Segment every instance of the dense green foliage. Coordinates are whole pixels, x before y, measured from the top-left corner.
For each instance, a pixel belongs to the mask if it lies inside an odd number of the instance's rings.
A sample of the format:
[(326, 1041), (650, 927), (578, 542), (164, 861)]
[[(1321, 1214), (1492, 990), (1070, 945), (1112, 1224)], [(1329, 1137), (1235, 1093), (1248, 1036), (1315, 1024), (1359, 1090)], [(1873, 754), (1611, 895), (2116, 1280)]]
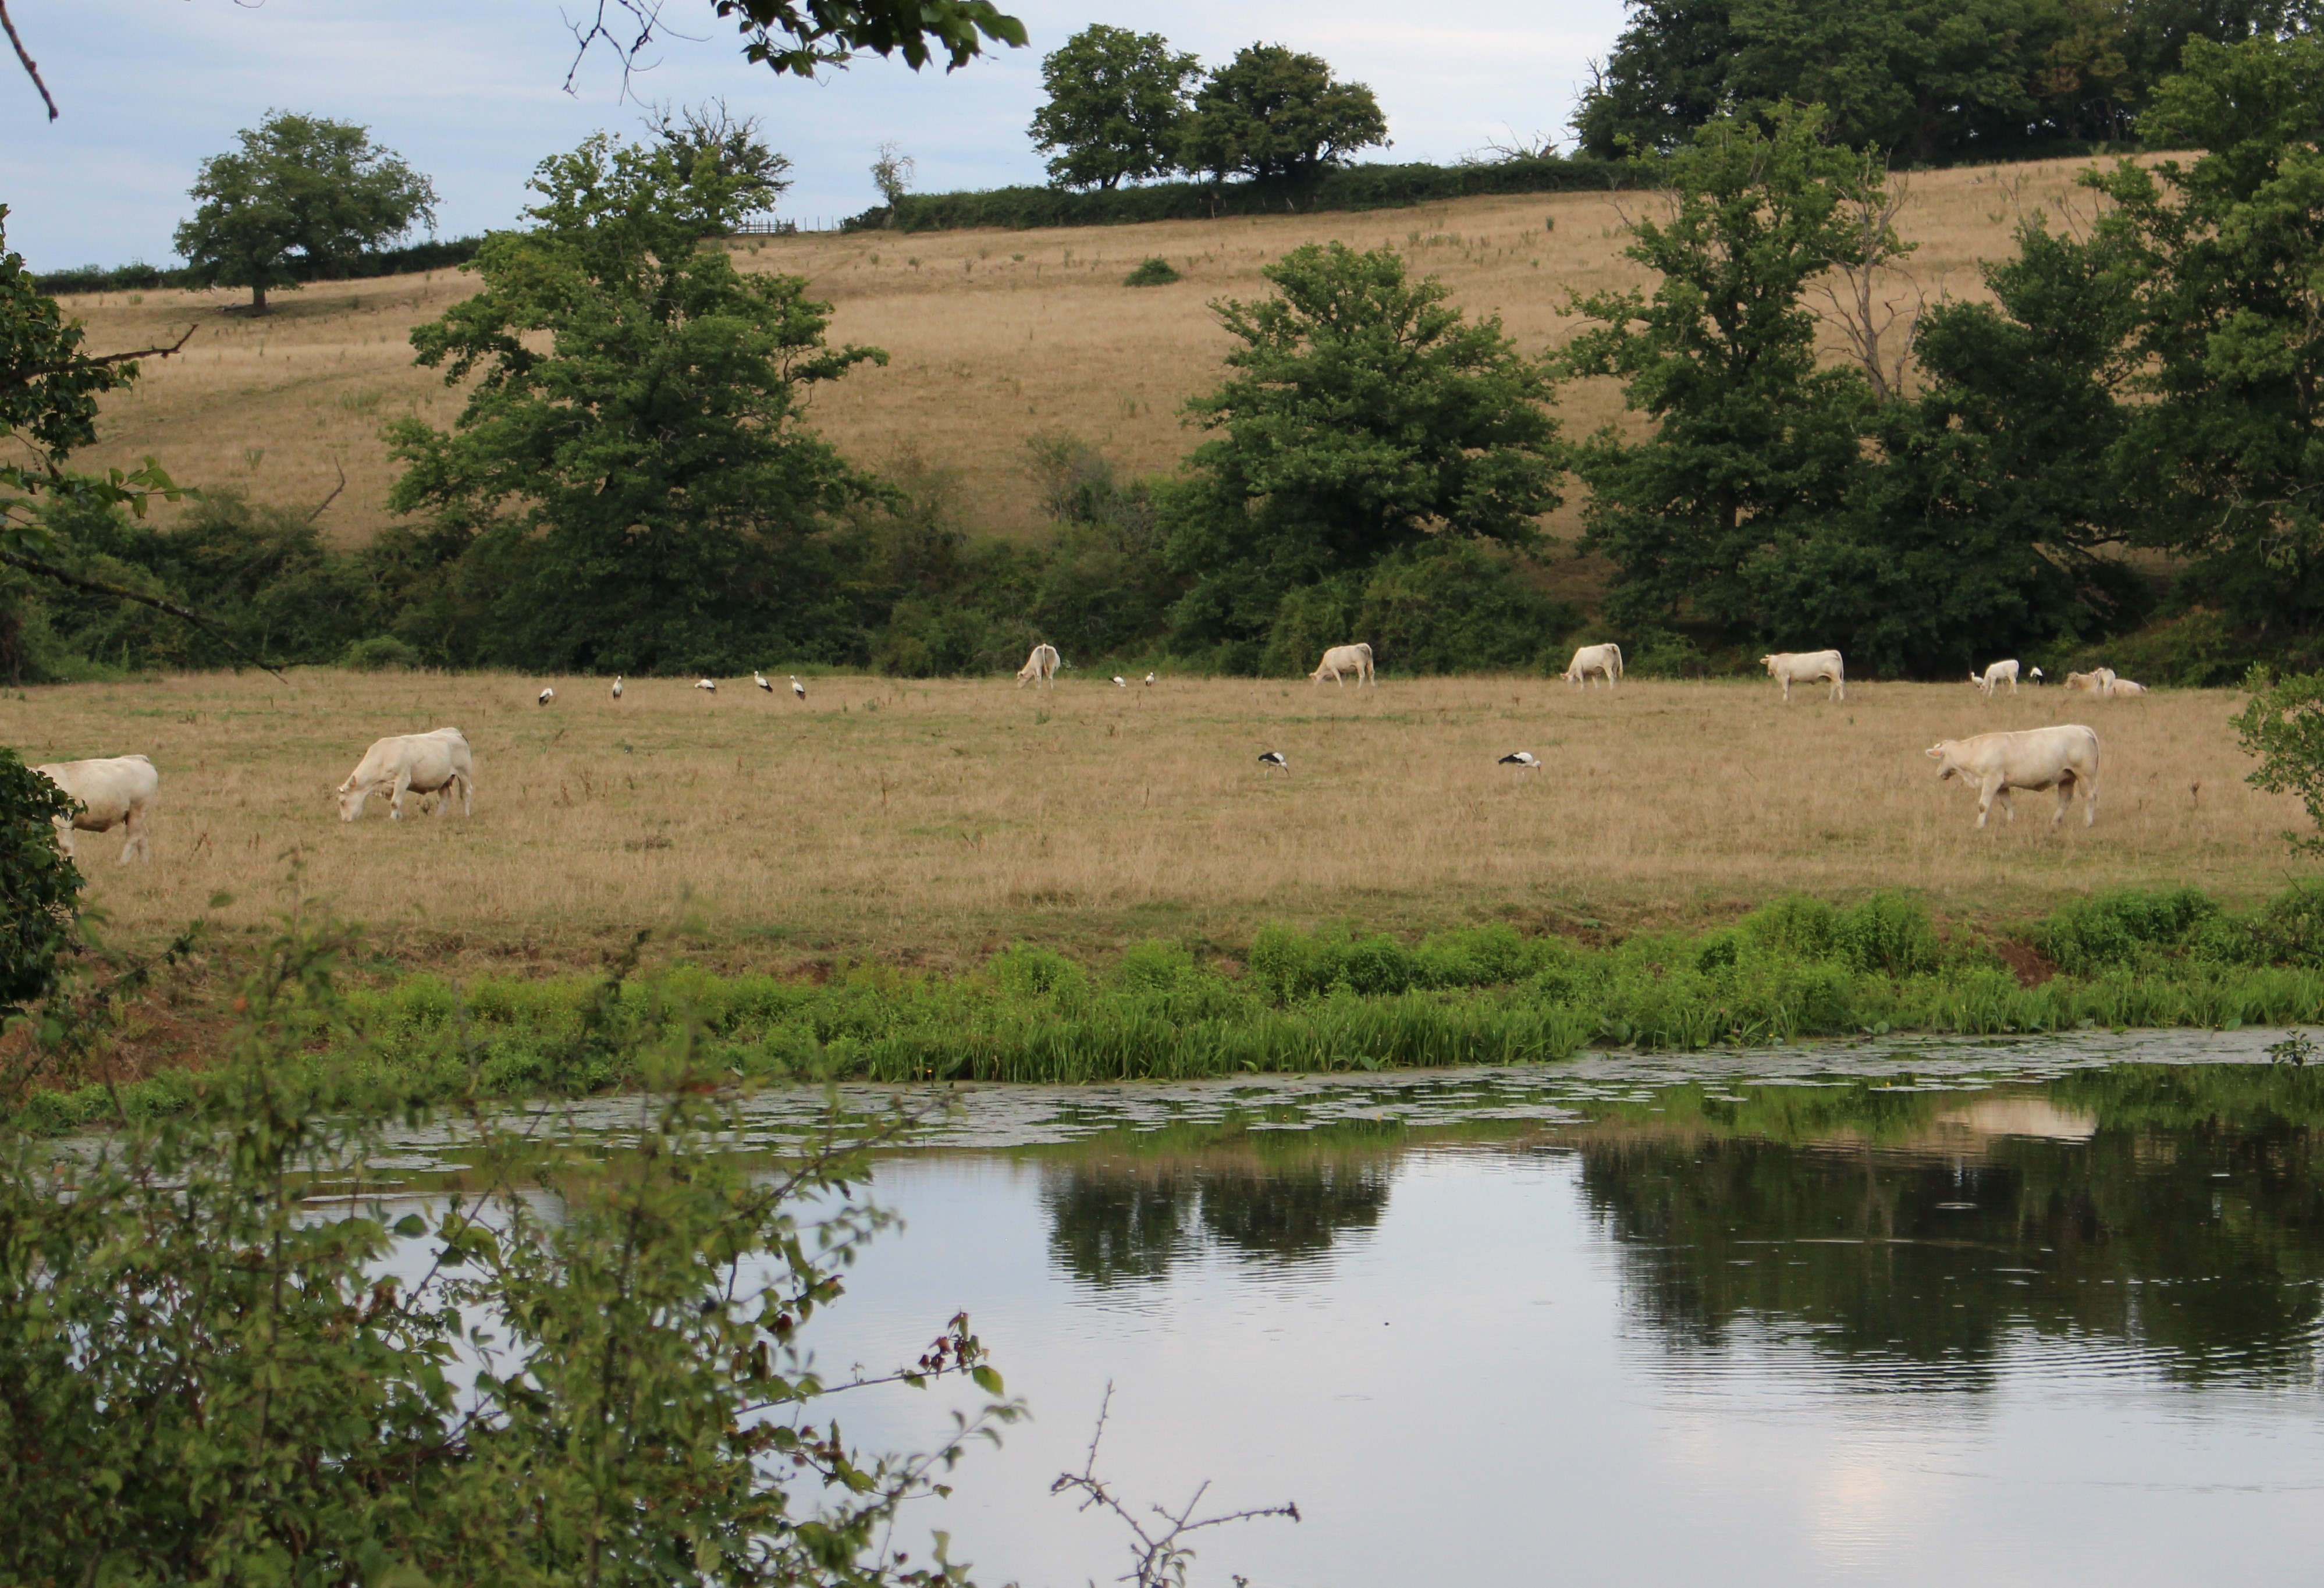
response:
[(1384, 557), (1471, 538), (1523, 548), (1535, 539), (1534, 517), (1557, 503), (1554, 430), (1543, 368), (1519, 354), (1495, 318), (1471, 322), (1446, 303), (1450, 292), (1433, 279), (1411, 282), (1402, 258), (1388, 249), (1359, 253), (1339, 244), (1305, 245), (1265, 269), (1275, 297), (1220, 306), (1225, 328), (1242, 344), (1226, 355), (1231, 376), (1215, 392), (1190, 401), (1186, 412), (1213, 436), (1194, 450), (1167, 503), (1171, 565), (1194, 581), (1173, 612), (1173, 643), (1183, 651), (1212, 651), (1231, 669), (1250, 669), (1270, 640), (1286, 595), (1329, 579), (1365, 577)]
[(1023, 187), (979, 191), (906, 196), (893, 209), (875, 208), (844, 223), (850, 229), (937, 230), (989, 227), (1013, 229), (1140, 223), (1249, 215), (1370, 210), (1484, 195), (1609, 190), (1642, 186), (1650, 178), (1628, 162), (1549, 156), (1460, 165), (1368, 163), (1331, 168), (1299, 182), (1157, 182), (1111, 190), (1071, 191), (1053, 187)]
[[(815, 981), (713, 974), (679, 965), (617, 992), (623, 1018), (650, 1027), (683, 1019), (706, 1066), (759, 1077), (1077, 1082), (1555, 1061), (1594, 1043), (1683, 1050), (1907, 1030), (1981, 1035), (2111, 1027), (2288, 1024), (2324, 1020), (2324, 900), (2298, 890), (2248, 915), (2231, 915), (2195, 892), (2103, 894), (2028, 928), (2024, 935), (2060, 972), (2029, 983), (1977, 935), (1941, 937), (1917, 900), (1882, 892), (1844, 908), (1800, 897), (1782, 898), (1731, 926), (1700, 934), (1651, 933), (1600, 946), (1491, 926), (1441, 932), (1415, 942), (1342, 929), (1263, 928), (1233, 965), (1167, 940), (1137, 944), (1104, 970), (1028, 945), (954, 977), (861, 964)], [(302, 1032), (317, 1074), (357, 1071), (415, 1096), (576, 1094), (641, 1084), (639, 1062), (593, 1036), (604, 993), (586, 980), (479, 980), (460, 988), (426, 974), (347, 996), (368, 1038), (360, 1049), (335, 1058), (331, 1033), (317, 1026)], [(26, 1126), (59, 1130), (125, 1105), (161, 1113), (186, 1106), (193, 1082), (167, 1074), (126, 1091), (50, 1089), (11, 1099)]]
[(2142, 117), (2190, 43), (2271, 36), (2308, 24), (2314, 12), (2303, 0), (2237, 0), (2107, 5), (2086, 0), (1886, 0), (1869, 5), (1840, 0), (1631, 0), (1632, 17), (1574, 115), (1583, 150), (1600, 156), (1681, 147), (1698, 128), (1726, 114), (1756, 114), (1787, 102), (1827, 106), (1836, 142), (1915, 162), (2075, 152), (2090, 142), (2155, 136)]
[(1369, 88), (1336, 80), (1323, 59), (1278, 45), (1254, 45), (1240, 50), (1231, 62), (1211, 73), (1195, 94), (1180, 137), (1177, 162), (1189, 171), (1208, 171), (1220, 180), (1235, 174), (1260, 180), (1299, 181), (1344, 162), (1355, 151), (1387, 142), (1387, 121)]
[(65, 857), (57, 845), (52, 820), (72, 815), (77, 804), (55, 784), (32, 771), (14, 751), (0, 747), (0, 1017), (46, 997), (56, 981), (60, 959), (75, 940), (82, 880), (73, 862)]
[[(336, 259), (300, 279), (356, 280), (454, 268), (470, 262), (482, 238), (471, 236), (425, 241)], [(200, 285), (194, 272), (184, 267), (163, 267), (137, 262), (112, 267), (92, 264), (42, 272), (33, 279), (38, 291), (47, 294), (75, 294), (142, 291)], [(300, 274), (308, 268), (302, 260), (287, 261), (290, 272)]]
[(1187, 83), (1201, 70), (1196, 56), (1171, 51), (1166, 38), (1095, 23), (1076, 33), (1043, 60), (1042, 76), (1047, 100), (1034, 116), (1031, 130), (1035, 149), (1047, 154), (1050, 180), (1061, 188), (1113, 189), (1125, 179), (1136, 181), (1158, 178), (1176, 169), (1181, 125), (1187, 107)]
[[(811, 1366), (798, 1332), (841, 1295), (841, 1272), (882, 1220), (844, 1194), (862, 1171), (859, 1140), (894, 1137), (899, 1123), (850, 1127), (835, 1113), (825, 1138), (770, 1166), (722, 1150), (740, 1120), (700, 1066), (684, 1019), (636, 1020), (604, 984), (585, 1000), (578, 1046), (618, 1058), (647, 1084), (627, 1149), (609, 1154), (569, 1124), (453, 1108), (440, 1122), (468, 1173), (422, 1213), (384, 1200), (406, 1181), (386, 1166), (406, 1094), (365, 1085), (362, 1017), (336, 989), (348, 943), (294, 919), (235, 995), (236, 1025), (222, 1054), (167, 1118), (131, 1117), (88, 1151), (63, 1157), (17, 1136), (0, 1153), (0, 1484), (17, 1508), (0, 1537), (0, 1577), (13, 1583), (925, 1583), (962, 1580), (941, 1562), (909, 1566), (889, 1541), (895, 1513), (981, 1423), (926, 1458), (867, 1458), (820, 1420), (847, 1383)], [(1001, 1390), (963, 1315), (918, 1361), (877, 1380), (922, 1385), (955, 1373)], [(317, 1031), (335, 1039), (337, 1061), (309, 1064), (295, 1045)]]
[(2246, 780), (2271, 793), (2292, 793), (2300, 798), (2316, 830), (2306, 835), (2286, 834), (2293, 846), (2311, 851), (2324, 849), (2324, 676), (2303, 674), (2286, 678), (2255, 692), (2233, 722), (2242, 748), (2260, 762)]
[(484, 290), (412, 333), (420, 359), (458, 384), (480, 375), (450, 433), (410, 416), (391, 427), (391, 443), (408, 468), (391, 498), (400, 511), (427, 512), (463, 559), (493, 568), (494, 648), (539, 666), (603, 671), (733, 670), (768, 654), (798, 654), (826, 646), (837, 623), (818, 542), (835, 513), (878, 490), (799, 422), (801, 388), (885, 355), (872, 348), (823, 346), (827, 312), (793, 276), (740, 274), (725, 251), (699, 245), (726, 231), (744, 198), (731, 162), (712, 155), (598, 138), (543, 163), (534, 180), (533, 229), (489, 236), (475, 261)]
[(296, 287), (304, 280), (330, 274), (343, 263), (376, 251), (424, 219), (432, 229), (436, 195), (431, 182), (391, 151), (374, 145), (363, 126), (278, 110), (239, 135), (240, 149), (205, 160), (191, 190), (197, 211), (178, 228), (173, 242), (197, 283), (249, 287), (254, 312), (265, 313), (269, 289)]

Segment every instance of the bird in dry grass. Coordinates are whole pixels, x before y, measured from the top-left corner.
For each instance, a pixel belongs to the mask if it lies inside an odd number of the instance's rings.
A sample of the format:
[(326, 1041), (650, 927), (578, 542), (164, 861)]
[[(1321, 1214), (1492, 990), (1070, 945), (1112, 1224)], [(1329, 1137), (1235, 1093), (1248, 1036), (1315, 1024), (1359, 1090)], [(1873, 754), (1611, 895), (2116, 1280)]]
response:
[(1520, 773), (1528, 770), (1539, 771), (1542, 764), (1531, 752), (1519, 751), (1499, 758), (1499, 764), (1514, 766)]
[(622, 676), (617, 675), (611, 687), (611, 697), (617, 701), (622, 698), (624, 691), (624, 687)]
[(1280, 769), (1287, 774), (1288, 770), (1286, 758), (1278, 751), (1271, 750), (1261, 754), (1257, 758), (1262, 764), (1271, 769)]
[(1157, 682), (1157, 674), (1150, 670), (1146, 676), (1143, 681), (1145, 686), (1149, 688)]
[(698, 680), (694, 687), (698, 689), (714, 694), (716, 692), (717, 687), (715, 680), (706, 678)]
[(1126, 679), (1117, 674), (1111, 680), (1119, 688), (1127, 688)]
[(797, 700), (803, 703), (807, 697), (806, 687), (794, 676), (789, 676), (789, 684), (791, 691)]
[(762, 673), (754, 669), (753, 679), (756, 688), (762, 691), (770, 694), (773, 692), (771, 685)]
[(551, 705), (556, 697), (553, 688), (544, 688), (537, 697), (537, 706), (544, 707)]

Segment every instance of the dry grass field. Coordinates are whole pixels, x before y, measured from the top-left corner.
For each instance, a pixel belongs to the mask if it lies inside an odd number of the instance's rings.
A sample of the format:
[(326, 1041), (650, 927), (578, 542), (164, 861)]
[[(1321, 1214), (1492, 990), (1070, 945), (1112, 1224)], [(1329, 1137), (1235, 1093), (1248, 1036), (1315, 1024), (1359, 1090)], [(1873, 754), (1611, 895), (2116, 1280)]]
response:
[[(1527, 679), (1391, 681), (1372, 691), (1252, 680), (1164, 681), (1150, 689), (1072, 679), (1049, 694), (997, 680), (927, 683), (815, 677), (805, 706), (733, 683), (711, 698), (676, 680), (634, 682), (617, 705), (599, 679), (298, 672), (290, 680), (206, 674), (0, 697), (0, 739), (34, 761), (145, 752), (164, 780), (152, 865), (118, 865), (118, 836), (84, 836), (83, 863), (119, 937), (150, 942), (232, 891), (227, 924), (258, 923), (282, 903), (287, 855), (303, 861), (304, 887), (364, 923), (402, 961), (459, 967), (590, 965), (636, 926), (655, 926), (716, 965), (787, 971), (835, 954), (957, 965), (1018, 938), (1091, 953), (1140, 936), (1204, 937), (1233, 946), (1270, 919), (1404, 930), (1504, 919), (1533, 930), (1720, 920), (1789, 889), (1840, 900), (1877, 886), (1918, 888), (1950, 920), (2020, 919), (2101, 886), (2196, 884), (2238, 901), (2278, 888), (2295, 804), (2255, 793), (2225, 720), (2237, 703), (2227, 692), (2169, 692), (2105, 704), (2046, 689), (1986, 703), (1964, 685), (1859, 684), (1843, 706), (1803, 695), (1785, 707), (1769, 683), (1631, 683), (1614, 694)], [(1936, 738), (2065, 720), (2090, 721), (2104, 743), (2098, 823), (2051, 827), (2049, 796), (2021, 795), (2016, 822), (1973, 832), (1973, 794), (1936, 781), (1923, 752)], [(374, 736), (458, 725), (477, 753), (475, 814), (340, 824), (329, 794)], [(1495, 760), (1530, 748), (1546, 770), (1517, 777)], [(1259, 766), (1265, 749), (1286, 752), (1288, 776)], [(531, 704), (544, 680), (558, 686), (553, 707)]]
[[(955, 475), (972, 523), (996, 533), (1024, 533), (1038, 522), (1022, 444), (1041, 430), (1074, 431), (1133, 473), (1169, 468), (1196, 438), (1177, 419), (1183, 401), (1216, 383), (1228, 341), (1206, 306), (1216, 298), (1263, 296), (1260, 266), (1311, 239), (1398, 248), (1472, 312), (1499, 312), (1520, 346), (1537, 350), (1570, 337), (1566, 293), (1634, 282), (1644, 273), (1620, 258), (1625, 215), (1652, 209), (1653, 196), (1571, 194), (1468, 200), (1397, 210), (1045, 231), (807, 235), (736, 245), (745, 268), (800, 273), (835, 308), (832, 338), (885, 347), (893, 358), (817, 394), (812, 421), (859, 461), (877, 467), (909, 452)], [(458, 399), (410, 361), (409, 329), (475, 290), (472, 275), (444, 271), (281, 293), (274, 314), (256, 320), (228, 312), (244, 295), (165, 291), (68, 299), (99, 350), (152, 345), (195, 323), (200, 329), (182, 355), (150, 365), (138, 386), (109, 402), (89, 465), (126, 464), (153, 454), (181, 481), (304, 508), (322, 500), (344, 466), (349, 485), (325, 522), (345, 543), (360, 543), (388, 521), (383, 501), (394, 472), (379, 435), (383, 420), (407, 410), (448, 424)], [(1980, 296), (1978, 261), (2011, 253), (2010, 228), (2031, 210), (2088, 212), (2070, 185), (2077, 162), (1916, 174), (1900, 228), (1919, 245), (1899, 294)], [(1618, 417), (1618, 394), (1609, 387), (1572, 392), (1564, 420), (1577, 432)], [(1119, 284), (1129, 267), (1148, 254), (1168, 258), (1185, 278), (1174, 286), (1131, 290)]]

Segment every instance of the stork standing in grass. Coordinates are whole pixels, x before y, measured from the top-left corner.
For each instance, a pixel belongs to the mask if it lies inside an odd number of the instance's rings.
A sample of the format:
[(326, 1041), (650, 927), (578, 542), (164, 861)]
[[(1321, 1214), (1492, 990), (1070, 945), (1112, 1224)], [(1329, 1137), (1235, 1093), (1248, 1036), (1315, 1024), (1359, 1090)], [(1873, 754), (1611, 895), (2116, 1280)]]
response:
[(700, 690), (713, 694), (716, 693), (717, 686), (715, 680), (708, 678), (705, 678), (698, 680), (694, 687)]
[(1117, 687), (1126, 688), (1127, 681), (1122, 676), (1117, 675), (1111, 679)]
[(1144, 685), (1149, 688), (1153, 686), (1157, 679), (1156, 672), (1148, 671), (1144, 679)]
[(536, 697), (537, 706), (545, 707), (552, 704), (556, 697), (553, 688), (544, 688)]
[(1271, 750), (1260, 754), (1258, 758), (1260, 763), (1270, 769), (1280, 769), (1287, 775), (1288, 769), (1286, 759), (1280, 751)]
[(803, 704), (807, 697), (806, 686), (794, 675), (789, 677), (789, 686), (796, 700)]
[(622, 698), (624, 691), (623, 681), (622, 676), (618, 675), (611, 686), (611, 697), (617, 702)]
[(753, 679), (756, 688), (761, 691), (770, 694), (773, 692), (771, 685), (762, 673), (754, 669)]

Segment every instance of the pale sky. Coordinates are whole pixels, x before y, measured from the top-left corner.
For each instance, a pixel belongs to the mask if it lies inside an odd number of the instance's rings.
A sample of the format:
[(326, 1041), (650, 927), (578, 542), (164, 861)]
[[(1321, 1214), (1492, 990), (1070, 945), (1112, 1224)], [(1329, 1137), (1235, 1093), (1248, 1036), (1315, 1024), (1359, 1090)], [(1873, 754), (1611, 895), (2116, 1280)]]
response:
[(1388, 116), (1395, 147), (1363, 158), (1447, 161), (1511, 135), (1572, 137), (1565, 125), (1589, 59), (1604, 56), (1622, 22), (1621, 0), (1582, 0), (1551, 7), (1523, 0), (1472, 0), (1425, 8), (1384, 0), (1190, 0), (1092, 5), (1056, 0), (1002, 0), (1028, 25), (1032, 42), (948, 74), (868, 58), (815, 84), (748, 67), (705, 0), (669, 0), (668, 20), (693, 37), (668, 36), (623, 94), (610, 55), (586, 62), (570, 95), (563, 88), (575, 52), (567, 19), (595, 9), (589, 0), (11, 0), (10, 11), (64, 113), (52, 126), (13, 60), (0, 55), (0, 200), (8, 207), (7, 243), (35, 269), (174, 260), (171, 239), (198, 164), (275, 106), (358, 122), (436, 181), (441, 236), (513, 224), (533, 165), (596, 129), (635, 132), (641, 114), (635, 98), (687, 104), (715, 97), (764, 121), (771, 143), (794, 160), (796, 184), (779, 211), (809, 226), (831, 224), (877, 201), (867, 170), (881, 141), (892, 138), (918, 160), (918, 190), (986, 188), (1045, 180), (1025, 130), (1040, 100), (1039, 58), (1093, 20), (1159, 33), (1214, 66), (1254, 41), (1322, 53), (1342, 77), (1370, 84)]

